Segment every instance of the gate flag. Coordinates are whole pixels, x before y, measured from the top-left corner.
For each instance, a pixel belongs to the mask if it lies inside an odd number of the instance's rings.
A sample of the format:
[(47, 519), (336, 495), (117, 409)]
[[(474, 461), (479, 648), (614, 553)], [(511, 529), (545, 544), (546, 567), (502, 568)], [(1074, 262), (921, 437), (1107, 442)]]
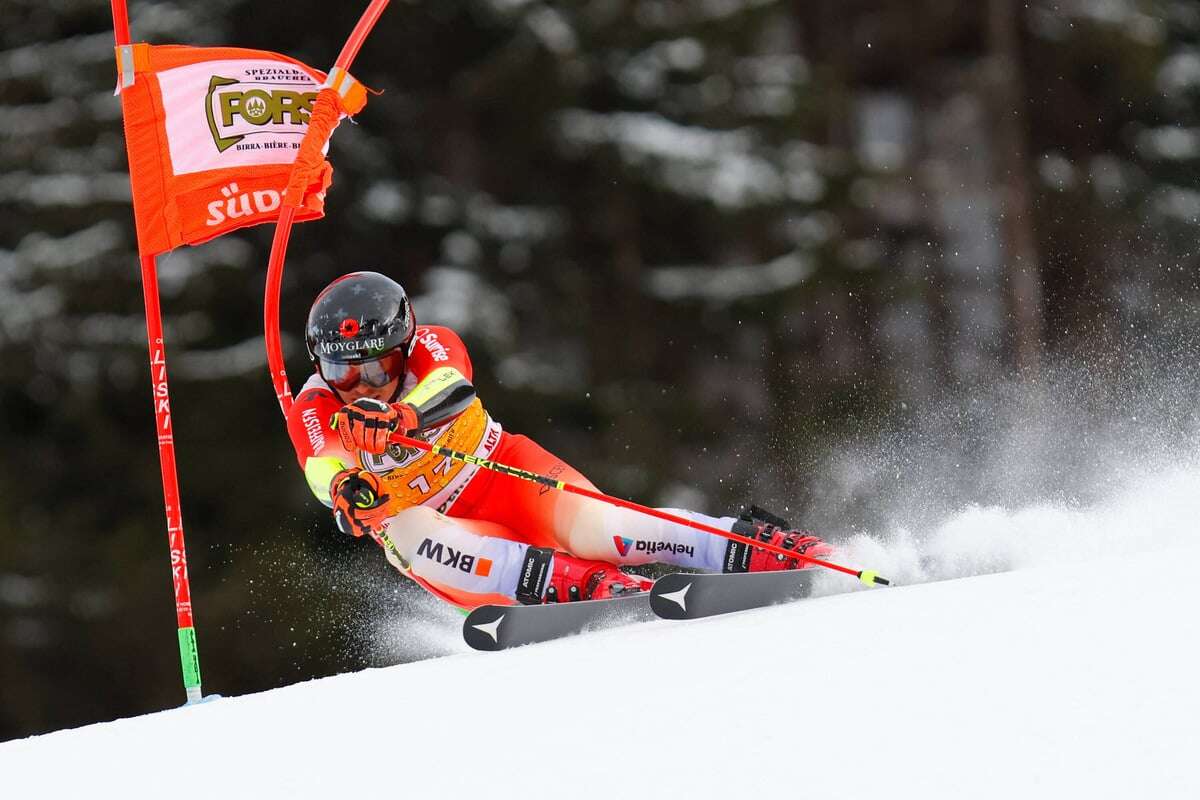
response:
[[(327, 122), (331, 130), (343, 116), (357, 114), (366, 103), (366, 89), (346, 73), (335, 70), (336, 86), (327, 81), (325, 73), (286, 56), (266, 51), (226, 47), (153, 46), (143, 43), (117, 47), (117, 61), (139, 251), (144, 256), (154, 256), (184, 244), (199, 244), (238, 228), (276, 220), (320, 89), (333, 89), (338, 96), (335, 115)], [(297, 208), (295, 219), (302, 222), (323, 217), (324, 194), (331, 181), (332, 170), (325, 158), (328, 136), (318, 154), (308, 183), (292, 190), (301, 197), (287, 197), (287, 204)]]

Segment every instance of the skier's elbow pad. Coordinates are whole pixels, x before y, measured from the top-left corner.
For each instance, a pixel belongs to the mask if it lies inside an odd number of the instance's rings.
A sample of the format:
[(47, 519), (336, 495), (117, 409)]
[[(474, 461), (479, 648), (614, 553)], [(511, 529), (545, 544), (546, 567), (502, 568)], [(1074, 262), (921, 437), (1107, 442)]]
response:
[(462, 373), (452, 367), (442, 367), (431, 372), (411, 391), (401, 399), (415, 408), (418, 414), (422, 430), (438, 426), (456, 417), (468, 408), (475, 399), (476, 394), (473, 386)]

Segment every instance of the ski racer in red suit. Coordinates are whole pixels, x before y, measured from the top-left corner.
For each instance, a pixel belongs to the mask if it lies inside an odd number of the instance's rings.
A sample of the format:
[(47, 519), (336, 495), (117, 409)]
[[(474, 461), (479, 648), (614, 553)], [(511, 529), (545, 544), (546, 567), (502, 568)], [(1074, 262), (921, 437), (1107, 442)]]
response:
[[(594, 490), (588, 478), (525, 436), (506, 432), (487, 412), (472, 386), (473, 368), (461, 339), (447, 327), (417, 325), (409, 299), (401, 286), (378, 272), (355, 272), (335, 280), (317, 298), (307, 319), (306, 342), (316, 370), (300, 391), (288, 417), (289, 434), (312, 492), (332, 510), (337, 528), (354, 536), (387, 534), (400, 553), (383, 548), (391, 564), (437, 596), (466, 609), (485, 604), (535, 603), (604, 598), (647, 589), (649, 582), (615, 566), (661, 562), (680, 567), (731, 572), (795, 569), (807, 563), (603, 502), (575, 495), (387, 441), (393, 431)], [(783, 530), (783, 523), (763, 512), (719, 519), (684, 510), (666, 509), (675, 514), (823, 559), (833, 549), (807, 533)]]

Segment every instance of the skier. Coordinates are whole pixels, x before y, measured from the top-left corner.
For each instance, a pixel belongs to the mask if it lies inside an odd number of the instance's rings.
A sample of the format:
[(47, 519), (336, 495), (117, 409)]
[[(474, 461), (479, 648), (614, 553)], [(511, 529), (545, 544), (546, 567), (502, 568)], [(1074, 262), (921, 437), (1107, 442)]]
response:
[[(354, 272), (338, 278), (319, 294), (307, 319), (306, 344), (316, 370), (302, 388), (288, 415), (288, 430), (311, 491), (332, 510), (337, 528), (354, 536), (387, 534), (399, 552), (383, 548), (390, 563), (434, 594), (465, 609), (485, 604), (535, 603), (607, 598), (648, 589), (650, 580), (622, 572), (617, 566), (657, 562), (709, 571), (752, 572), (802, 568), (807, 563), (596, 500), (564, 492), (389, 441), (392, 431), (418, 437), (451, 449), (593, 489), (585, 476), (525, 436), (507, 432), (488, 414), (473, 388), (471, 363), (461, 339), (447, 327), (417, 325), (408, 295), (398, 283), (376, 272)], [(716, 518), (678, 508), (665, 511), (822, 559), (833, 551), (828, 544), (805, 532), (784, 530), (768, 513)]]

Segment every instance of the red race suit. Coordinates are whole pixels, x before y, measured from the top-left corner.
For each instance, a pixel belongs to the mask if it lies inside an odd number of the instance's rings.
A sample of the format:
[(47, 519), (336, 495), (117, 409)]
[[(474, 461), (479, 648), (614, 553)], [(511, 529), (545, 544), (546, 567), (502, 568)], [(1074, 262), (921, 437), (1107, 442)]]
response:
[[(329, 420), (344, 404), (316, 372), (306, 381), (288, 415), (288, 431), (311, 490), (325, 505), (331, 505), (329, 482), (342, 468), (357, 467), (380, 475), (389, 498), (388, 534), (400, 553), (384, 552), (395, 567), (439, 597), (468, 609), (486, 603), (513, 604), (519, 571), (527, 546), (550, 547), (581, 557), (623, 564), (665, 562), (685, 567), (719, 569), (726, 541), (684, 526), (423, 451), (392, 444), (384, 455), (345, 451)], [(592, 489), (594, 485), (577, 470), (524, 436), (504, 432), (476, 396), (458, 415), (418, 434), (425, 441)], [(444, 326), (417, 327), (399, 399), (420, 409), (451, 387), (471, 382), (474, 370), (460, 336)], [(733, 521), (670, 508), (671, 512), (727, 529)]]

